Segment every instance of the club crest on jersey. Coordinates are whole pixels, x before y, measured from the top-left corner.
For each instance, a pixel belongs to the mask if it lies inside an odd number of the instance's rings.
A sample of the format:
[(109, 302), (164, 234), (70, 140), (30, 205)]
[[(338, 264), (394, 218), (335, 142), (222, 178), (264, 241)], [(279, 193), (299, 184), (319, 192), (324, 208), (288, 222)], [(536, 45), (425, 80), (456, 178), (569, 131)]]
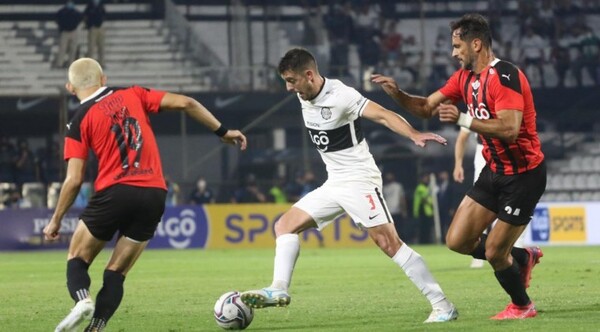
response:
[(489, 69), (489, 74), (492, 75), (495, 73), (494, 69), (492, 68)]
[(323, 119), (328, 120), (331, 118), (332, 114), (332, 113), (329, 107), (322, 107), (321, 110), (321, 115)]
[(480, 84), (479, 80), (474, 81), (473, 83), (471, 83), (473, 90), (477, 90), (480, 86)]

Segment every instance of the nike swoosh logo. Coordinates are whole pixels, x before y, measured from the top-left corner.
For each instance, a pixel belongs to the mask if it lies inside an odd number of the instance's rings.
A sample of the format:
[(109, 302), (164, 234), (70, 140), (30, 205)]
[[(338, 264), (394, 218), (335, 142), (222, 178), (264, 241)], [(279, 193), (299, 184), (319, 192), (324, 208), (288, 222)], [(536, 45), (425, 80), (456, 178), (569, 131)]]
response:
[(369, 216), (369, 220), (371, 220), (377, 217), (378, 216), (380, 215), (378, 214), (377, 214), (373, 216)]
[(34, 107), (39, 104), (45, 101), (47, 97), (41, 97), (27, 101), (24, 101), (24, 100), (20, 98), (17, 100), (16, 107), (18, 111), (24, 111)]
[(239, 95), (235, 96), (226, 98), (217, 97), (215, 100), (215, 104), (216, 108), (224, 108), (235, 103), (242, 98), (243, 98), (243, 95)]

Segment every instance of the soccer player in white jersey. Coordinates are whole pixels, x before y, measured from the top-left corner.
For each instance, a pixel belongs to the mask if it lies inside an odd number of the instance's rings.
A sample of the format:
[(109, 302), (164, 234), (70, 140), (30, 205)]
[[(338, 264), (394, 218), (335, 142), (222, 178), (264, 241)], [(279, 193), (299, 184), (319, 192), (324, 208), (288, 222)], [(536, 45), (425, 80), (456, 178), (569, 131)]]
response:
[(304, 49), (296, 48), (288, 51), (280, 61), (278, 69), (280, 76), (286, 81), (286, 90), (296, 93), (301, 105), (304, 122), (313, 143), (319, 152), (326, 166), (328, 178), (324, 184), (306, 195), (281, 217), (275, 225), (276, 243), (273, 280), (271, 285), (265, 288), (242, 293), (242, 301), (249, 306), (256, 308), (275, 306), (286, 306), (292, 301), (288, 293), (293, 270), (300, 250), (299, 233), (310, 228), (322, 229), (344, 212), (348, 213), (355, 223), (365, 228), (372, 239), (406, 274), (432, 305), (433, 310), (425, 322), (444, 322), (457, 319), (458, 313), (430, 272), (421, 256), (400, 240), (383, 197), (381, 173), (375, 163), (361, 129), (361, 117), (386, 126), (396, 133), (410, 139), (418, 146), (423, 147), (430, 141), (446, 145), (446, 139), (432, 133), (421, 133), (413, 128), (404, 118), (363, 97), (359, 92), (337, 80), (326, 78), (320, 75), (313, 55)]
[[(464, 182), (464, 175), (463, 160), (469, 137), (473, 133), (468, 129), (461, 126), (455, 145), (454, 153), (455, 157), (455, 164), (453, 174), (454, 180), (459, 183)], [(485, 160), (482, 153), (483, 149), (483, 145), (478, 136), (474, 160), (474, 173), (473, 184), (477, 181), (482, 170), (486, 164)], [(473, 258), (470, 265), (471, 268), (483, 268), (485, 261), (481, 259)], [(524, 248), (524, 241), (525, 233), (523, 231), (515, 243), (514, 247)], [(488, 234), (492, 227), (495, 225), (496, 221), (483, 233)]]

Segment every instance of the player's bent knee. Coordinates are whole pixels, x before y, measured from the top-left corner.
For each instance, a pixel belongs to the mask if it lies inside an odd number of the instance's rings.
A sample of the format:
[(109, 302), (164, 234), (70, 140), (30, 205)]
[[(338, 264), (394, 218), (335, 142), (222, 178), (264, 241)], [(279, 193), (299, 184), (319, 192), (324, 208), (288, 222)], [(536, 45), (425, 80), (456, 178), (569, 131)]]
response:
[(447, 236), (446, 239), (446, 246), (451, 250), (458, 253), (465, 254), (469, 254), (471, 253), (473, 249), (473, 245), (472, 243), (468, 243), (463, 240), (453, 237)]

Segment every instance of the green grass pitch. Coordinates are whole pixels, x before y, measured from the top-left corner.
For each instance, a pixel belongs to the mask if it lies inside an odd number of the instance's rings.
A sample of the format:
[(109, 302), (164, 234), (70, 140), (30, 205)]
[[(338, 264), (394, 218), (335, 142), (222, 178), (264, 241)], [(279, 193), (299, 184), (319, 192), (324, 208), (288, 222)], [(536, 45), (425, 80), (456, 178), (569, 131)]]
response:
[[(538, 317), (522, 321), (490, 321), (489, 317), (502, 310), (509, 300), (496, 281), (489, 266), (477, 270), (468, 268), (471, 258), (451, 252), (443, 246), (413, 246), (422, 255), (449, 298), (458, 308), (461, 317), (455, 322), (440, 324), (423, 324), (430, 311), (429, 304), (401, 270), (377, 249), (302, 249), (291, 286), (292, 303), (289, 307), (257, 310), (248, 331), (500, 331), (600, 331), (600, 247), (545, 247), (541, 264), (535, 268), (529, 293), (539, 309)], [(125, 295), (120, 307), (109, 323), (107, 331), (171, 332), (176, 331), (220, 331), (213, 319), (213, 305), (217, 298), (226, 291), (259, 288), (270, 284), (274, 249), (249, 250), (150, 250), (145, 252), (127, 278), (125, 285)], [(0, 331), (20, 332), (51, 331), (73, 306), (65, 286), (65, 251), (50, 252), (0, 253)], [(110, 252), (105, 250), (91, 267), (92, 293), (96, 294), (101, 284), (102, 270)]]

